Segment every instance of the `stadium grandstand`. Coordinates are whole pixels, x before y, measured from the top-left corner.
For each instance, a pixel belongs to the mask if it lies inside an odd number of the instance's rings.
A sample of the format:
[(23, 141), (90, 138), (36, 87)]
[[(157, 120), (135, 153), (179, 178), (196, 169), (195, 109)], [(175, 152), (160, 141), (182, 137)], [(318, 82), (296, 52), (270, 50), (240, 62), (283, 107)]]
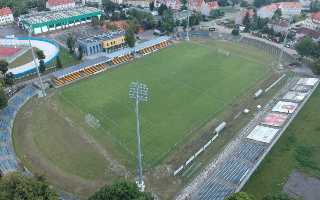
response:
[(145, 55), (163, 48), (168, 47), (170, 38), (166, 36), (162, 37), (156, 38), (136, 45), (136, 47), (132, 48), (125, 48), (121, 50), (111, 53), (93, 60), (88, 61), (75, 66), (73, 66), (64, 70), (58, 71), (53, 74), (51, 79), (55, 87), (59, 87), (73, 82), (97, 73), (101, 72), (118, 65), (133, 60), (136, 53), (138, 56)]
[(38, 12), (30, 14), (25, 15), (21, 15), (18, 19), (18, 24), (22, 29), (26, 30), (30, 30), (34, 34), (39, 34), (48, 32), (61, 29), (66, 29), (66, 28), (86, 23), (91, 22), (92, 17), (98, 17), (99, 19), (102, 14), (102, 11), (96, 8), (92, 7), (78, 7), (74, 8), (65, 10), (49, 11)]
[(7, 174), (18, 170), (18, 162), (15, 154), (13, 149), (12, 140), (12, 129), (14, 120), (17, 113), (22, 106), (32, 97), (36, 94), (36, 90), (33, 86), (29, 85), (17, 92), (13, 97), (9, 99), (7, 107), (6, 107), (0, 111), (0, 172), (2, 176)]

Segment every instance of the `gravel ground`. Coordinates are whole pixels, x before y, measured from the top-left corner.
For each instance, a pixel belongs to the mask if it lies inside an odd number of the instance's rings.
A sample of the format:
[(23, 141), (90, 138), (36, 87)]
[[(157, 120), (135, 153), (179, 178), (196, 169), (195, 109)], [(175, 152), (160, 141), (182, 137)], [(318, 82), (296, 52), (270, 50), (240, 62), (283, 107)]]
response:
[(301, 198), (304, 200), (319, 200), (320, 196), (320, 180), (314, 177), (309, 177), (302, 173), (296, 170), (294, 170), (289, 177), (289, 178), (283, 189), (283, 191), (289, 195), (290, 197), (297, 198)]

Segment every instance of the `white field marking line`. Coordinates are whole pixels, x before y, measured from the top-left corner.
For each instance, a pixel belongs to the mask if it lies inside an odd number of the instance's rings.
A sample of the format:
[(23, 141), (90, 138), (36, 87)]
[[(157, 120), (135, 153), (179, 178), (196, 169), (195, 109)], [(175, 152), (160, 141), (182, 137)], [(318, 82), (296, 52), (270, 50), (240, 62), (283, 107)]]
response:
[[(99, 127), (101, 128), (110, 136), (122, 147), (125, 151), (131, 155), (133, 155), (131, 151), (129, 151), (129, 149), (124, 146), (122, 142), (117, 139), (112, 133), (111, 135), (111, 132), (107, 130), (102, 126)], [(80, 111), (83, 115), (88, 114), (85, 112), (75, 104), (71, 102), (71, 101), (64, 97), (59, 93), (58, 95), (64, 99), (67, 103), (75, 108)]]
[[(237, 57), (239, 57), (245, 60), (250, 61), (251, 61), (258, 64), (267, 65), (266, 63), (262, 62), (261, 62), (258, 60), (249, 58), (245, 56), (240, 55), (239, 53), (233, 52), (230, 51), (232, 57), (234, 55)], [(210, 49), (213, 49), (216, 53), (217, 51), (217, 49), (216, 48), (206, 44), (200, 43), (195, 43), (195, 44), (206, 47)], [(222, 49), (224, 49), (223, 47)]]

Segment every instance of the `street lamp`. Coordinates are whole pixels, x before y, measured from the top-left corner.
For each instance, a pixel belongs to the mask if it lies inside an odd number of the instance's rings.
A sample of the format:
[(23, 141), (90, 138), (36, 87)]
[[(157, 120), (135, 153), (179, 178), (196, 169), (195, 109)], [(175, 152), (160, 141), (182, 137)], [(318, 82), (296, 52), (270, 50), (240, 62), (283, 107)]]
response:
[(138, 164), (137, 168), (138, 174), (138, 179), (137, 184), (140, 190), (140, 191), (144, 191), (145, 185), (144, 186), (142, 167), (142, 156), (141, 147), (140, 130), (140, 126), (139, 107), (139, 103), (142, 102), (147, 102), (148, 100), (148, 89), (147, 85), (144, 84), (137, 81), (138, 82), (132, 82), (129, 87), (129, 98), (135, 100), (135, 104), (136, 122), (136, 126), (137, 146), (137, 156)]
[(37, 62), (36, 61), (35, 53), (34, 52), (33, 48), (31, 44), (31, 32), (32, 34), (31, 25), (29, 29), (28, 28), (29, 34), (29, 45), (31, 49), (33, 60), (34, 64), (36, 68), (37, 73), (39, 80), (42, 93), (42, 97), (45, 97), (46, 95), (46, 94), (42, 80), (39, 70), (39, 66)]

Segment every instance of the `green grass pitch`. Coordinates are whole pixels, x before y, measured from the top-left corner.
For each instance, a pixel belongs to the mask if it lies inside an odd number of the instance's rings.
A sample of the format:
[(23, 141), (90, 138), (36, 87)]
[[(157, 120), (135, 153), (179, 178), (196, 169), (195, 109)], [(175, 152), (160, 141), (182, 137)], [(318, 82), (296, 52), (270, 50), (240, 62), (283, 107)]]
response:
[(170, 150), (185, 137), (194, 128), (213, 117), (222, 110), (243, 92), (264, 76), (269, 71), (259, 61), (253, 62), (236, 55), (228, 57), (215, 51), (214, 44), (219, 48), (218, 42), (209, 46), (192, 43), (183, 43), (169, 48), (160, 53), (149, 56), (115, 70), (111, 71), (87, 81), (83, 81), (62, 90), (58, 99), (65, 104), (75, 108), (74, 111), (81, 115), (85, 113), (90, 113), (100, 120), (102, 126), (99, 130), (100, 134), (95, 136), (102, 144), (109, 145), (111, 135), (116, 142), (120, 152), (125, 152), (130, 156), (134, 155), (136, 147), (135, 121), (133, 105), (128, 98), (128, 86), (133, 81), (138, 80), (148, 85), (150, 89), (150, 101), (141, 105), (142, 116), (142, 142), (144, 154), (144, 161), (147, 166), (151, 166), (162, 160)]
[[(205, 40), (179, 43), (157, 52), (85, 80), (70, 85), (56, 91), (49, 98), (51, 107), (45, 107), (43, 103), (35, 104), (29, 103), (25, 108), (32, 108), (32, 120), (38, 123), (28, 123), (20, 116), (15, 124), (15, 146), (20, 158), (28, 151), (39, 152), (47, 161), (68, 173), (90, 179), (94, 179), (104, 176), (107, 164), (100, 154), (95, 156), (94, 149), (88, 148), (84, 142), (75, 138), (79, 131), (74, 127), (80, 127), (122, 164), (132, 170), (135, 166), (136, 141), (134, 104), (128, 97), (128, 87), (131, 82), (138, 80), (148, 85), (150, 89), (150, 98), (149, 102), (141, 104), (142, 138), (142, 146), (144, 167), (148, 169), (162, 162), (176, 146), (186, 141), (194, 129), (198, 128), (208, 121), (214, 118), (221, 112), (229, 108), (244, 92), (253, 87), (257, 82), (265, 79), (271, 72), (270, 66), (272, 57), (254, 48), (238, 44)], [(85, 115), (91, 113), (102, 125), (98, 128), (91, 128), (85, 122)], [(28, 137), (34, 138), (34, 142), (27, 144), (28, 138), (18, 139), (28, 131)], [(218, 48), (230, 52), (230, 56), (219, 53)], [(29, 163), (27, 167), (37, 169), (36, 165)], [(74, 123), (68, 125), (70, 118)]]

